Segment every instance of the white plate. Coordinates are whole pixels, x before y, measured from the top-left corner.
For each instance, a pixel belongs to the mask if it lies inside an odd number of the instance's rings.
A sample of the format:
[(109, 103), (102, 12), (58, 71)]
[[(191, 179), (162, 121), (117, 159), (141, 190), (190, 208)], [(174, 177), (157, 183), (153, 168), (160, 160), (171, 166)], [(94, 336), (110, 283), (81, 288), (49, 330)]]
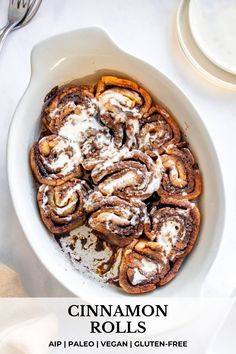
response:
[(188, 60), (190, 61), (200, 74), (202, 74), (204, 77), (218, 86), (229, 89), (236, 90), (236, 76), (223, 70), (216, 65), (206, 57), (197, 45), (192, 35), (189, 24), (189, 0), (182, 0), (178, 8), (176, 19), (177, 31), (177, 35), (180, 46)]
[[(210, 267), (217, 254), (221, 238), (224, 219), (224, 191), (221, 174), (216, 153), (204, 124), (192, 104), (183, 92), (165, 76), (154, 67), (128, 54), (117, 47), (104, 30), (96, 27), (78, 30), (53, 37), (39, 44), (33, 49), (31, 59), (32, 73), (29, 85), (15, 112), (10, 130), (8, 145), (8, 173), (10, 189), (15, 209), (26, 236), (39, 258), (48, 270), (66, 287), (74, 294), (92, 303), (100, 302), (107, 298), (111, 303), (122, 299), (128, 303), (132, 297), (111, 286), (102, 286), (74, 270), (70, 263), (63, 257), (55, 242), (49, 235), (41, 221), (37, 207), (35, 185), (29, 165), (29, 150), (39, 134), (40, 116), (44, 96), (53, 87), (79, 78), (84, 83), (90, 79), (95, 80), (103, 74), (114, 73), (130, 77), (139, 82), (151, 92), (154, 100), (161, 100), (173, 113), (183, 130), (187, 128), (185, 132), (199, 163), (202, 172), (204, 188), (200, 204), (202, 219), (200, 235), (196, 246), (181, 269), (177, 277), (167, 285), (153, 292), (140, 296), (146, 300), (169, 296), (175, 297), (182, 296), (200, 296), (202, 285)], [(140, 297), (134, 297), (138, 301)]]
[(197, 44), (204, 54), (214, 63), (221, 68), (231, 73), (236, 74), (236, 42), (235, 38), (236, 30), (236, 0), (190, 0), (189, 9), (189, 22), (192, 34)]

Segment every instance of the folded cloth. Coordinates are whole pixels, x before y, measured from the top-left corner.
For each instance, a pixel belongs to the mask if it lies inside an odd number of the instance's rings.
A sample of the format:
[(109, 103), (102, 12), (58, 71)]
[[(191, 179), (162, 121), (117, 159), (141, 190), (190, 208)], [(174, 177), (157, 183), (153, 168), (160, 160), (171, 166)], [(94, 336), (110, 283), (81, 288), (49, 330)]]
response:
[(17, 272), (16, 272), (10, 268), (4, 265), (0, 265), (0, 297), (22, 297), (27, 296), (25, 291), (23, 287), (19, 276)]
[[(28, 297), (23, 287), (18, 273), (4, 265), (0, 265), (0, 299), (0, 327), (0, 354), (46, 354), (49, 352), (48, 343), (56, 336), (58, 328), (58, 321), (56, 315), (50, 311), (44, 309), (44, 304), (41, 300)], [(18, 300), (14, 299), (18, 296)]]
[[(52, 339), (56, 337), (58, 326), (57, 319), (55, 315), (51, 313), (27, 320), (23, 320), (22, 317), (24, 315), (17, 317), (17, 323), (10, 327), (6, 327), (5, 330), (0, 332), (0, 354), (47, 354), (49, 351), (48, 344)], [(29, 299), (29, 304), (32, 308), (32, 312), (34, 310), (34, 306)]]

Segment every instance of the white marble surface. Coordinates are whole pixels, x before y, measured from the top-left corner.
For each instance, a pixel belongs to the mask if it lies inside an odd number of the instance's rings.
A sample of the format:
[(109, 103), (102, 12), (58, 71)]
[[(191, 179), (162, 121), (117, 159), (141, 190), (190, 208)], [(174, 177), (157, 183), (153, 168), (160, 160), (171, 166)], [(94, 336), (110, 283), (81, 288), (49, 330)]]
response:
[[(0, 128), (0, 172), (0, 194), (1, 198), (0, 221), (0, 261), (14, 268), (20, 273), (24, 285), (30, 295), (35, 296), (70, 296), (69, 292), (53, 278), (41, 264), (27, 242), (15, 215), (10, 198), (7, 180), (6, 165), (6, 149), (8, 128), (15, 108), (29, 80), (30, 72), (30, 52), (35, 43), (51, 35), (81, 27), (98, 24), (104, 26), (120, 47), (129, 52), (151, 63), (168, 76), (179, 86), (183, 89), (198, 110), (207, 127), (215, 145), (220, 161), (225, 185), (227, 208), (225, 229), (218, 255), (210, 271), (205, 284), (206, 293), (210, 295), (229, 295), (236, 286), (235, 270), (236, 266), (236, 234), (234, 224), (236, 217), (236, 189), (235, 176), (236, 172), (235, 155), (236, 107), (235, 92), (218, 88), (201, 77), (185, 58), (177, 45), (175, 30), (175, 14), (179, 0), (98, 0), (88, 0), (84, 1), (74, 0), (44, 0), (37, 15), (28, 26), (11, 34), (0, 54), (0, 105), (1, 109)], [(0, 25), (5, 24), (8, 0), (1, 0), (0, 5)]]

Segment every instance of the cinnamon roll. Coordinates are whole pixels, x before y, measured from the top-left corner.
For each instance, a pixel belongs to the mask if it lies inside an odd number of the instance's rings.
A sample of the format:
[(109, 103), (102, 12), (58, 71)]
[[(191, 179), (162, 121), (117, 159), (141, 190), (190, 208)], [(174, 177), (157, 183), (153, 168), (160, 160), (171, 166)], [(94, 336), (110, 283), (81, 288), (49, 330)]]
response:
[(91, 190), (87, 183), (83, 180), (74, 178), (59, 186), (51, 186), (44, 184), (39, 187), (37, 198), (41, 217), (45, 225), (50, 232), (54, 234), (62, 234), (70, 231), (78, 226), (82, 225), (86, 217), (85, 206), (85, 202)]
[(150, 109), (149, 113), (145, 117), (140, 120), (140, 129), (138, 141), (139, 141), (139, 147), (142, 151), (146, 153), (152, 157), (155, 157), (163, 153), (165, 148), (169, 145), (178, 143), (181, 138), (181, 134), (178, 126), (176, 122), (172, 116), (161, 106), (156, 104), (155, 106)]
[(149, 214), (150, 218), (150, 224), (145, 226), (145, 232), (148, 238), (157, 244), (161, 249), (166, 258), (173, 261), (177, 258), (183, 257), (190, 253), (196, 241), (199, 232), (200, 222), (200, 213), (197, 207), (194, 203), (191, 203), (187, 200), (176, 200), (172, 198), (163, 198), (160, 202), (153, 206)]
[(178, 259), (174, 263), (169, 261), (165, 256), (160, 246), (155, 242), (148, 241), (144, 239), (134, 240), (131, 244), (126, 247), (120, 267), (119, 280), (120, 286), (127, 292), (133, 294), (139, 294), (149, 292), (155, 290), (157, 286), (160, 286), (165, 284), (174, 278), (182, 263), (182, 259)]
[(116, 145), (119, 147), (125, 144), (130, 148), (133, 147), (137, 147), (138, 143), (137, 141), (139, 129), (139, 119), (151, 108), (151, 97), (145, 90), (132, 81), (111, 76), (104, 76), (98, 81), (96, 95), (100, 109), (100, 116), (101, 122), (109, 128), (113, 133)]
[(98, 184), (98, 188), (101, 193), (105, 195), (115, 195), (125, 199), (136, 198), (144, 200), (150, 197), (154, 192), (158, 190), (161, 180), (162, 170), (162, 166), (160, 158), (154, 161), (147, 155), (138, 150), (134, 150), (123, 154), (121, 154), (119, 161), (115, 162), (107, 160), (105, 164), (97, 165), (94, 169), (91, 174), (94, 183)]
[(163, 175), (161, 184), (158, 193), (161, 197), (172, 197), (176, 199), (187, 199), (191, 200), (196, 198), (200, 195), (201, 191), (201, 178), (199, 169), (197, 164), (196, 164), (193, 156), (189, 149), (184, 147), (185, 148), (168, 147), (165, 154), (161, 155), (161, 157), (163, 168)]
[(94, 169), (97, 166), (104, 163), (108, 158), (115, 158), (119, 153), (119, 151), (113, 142), (112, 138), (108, 130), (104, 128), (97, 131), (91, 130), (87, 133), (85, 138), (80, 144), (81, 148), (81, 152), (83, 157), (82, 165), (85, 170), (90, 171)]
[[(75, 127), (83, 121), (84, 123), (84, 118), (95, 117), (97, 113), (97, 106), (94, 99), (93, 90), (93, 86), (86, 86), (68, 85), (61, 88), (55, 87), (45, 98), (46, 104), (43, 110), (42, 120), (44, 124), (51, 133), (58, 133), (61, 129), (61, 135), (67, 136), (69, 128), (68, 123), (70, 123)], [(68, 124), (65, 126), (66, 122)]]
[(146, 205), (142, 202), (138, 200), (127, 201), (115, 196), (104, 197), (100, 192), (93, 192), (90, 196), (86, 204), (86, 210), (89, 215), (88, 223), (91, 228), (96, 231), (99, 237), (118, 247), (124, 247), (136, 238), (139, 238), (143, 232), (144, 227), (147, 222), (147, 218)]
[(38, 182), (53, 186), (62, 184), (67, 181), (74, 177), (79, 177), (82, 175), (81, 164), (81, 152), (78, 144), (70, 141), (66, 138), (55, 135), (52, 135), (44, 137), (37, 142), (33, 144), (30, 154), (30, 160), (31, 168), (35, 177)]

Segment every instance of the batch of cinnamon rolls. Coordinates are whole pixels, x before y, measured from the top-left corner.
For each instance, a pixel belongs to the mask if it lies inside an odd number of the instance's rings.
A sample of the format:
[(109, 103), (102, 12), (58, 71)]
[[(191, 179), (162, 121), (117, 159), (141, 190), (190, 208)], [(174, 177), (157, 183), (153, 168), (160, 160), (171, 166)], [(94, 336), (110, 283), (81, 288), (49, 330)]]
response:
[[(196, 203), (201, 191), (201, 177), (198, 165), (175, 120), (165, 108), (153, 101), (149, 93), (133, 81), (112, 76), (102, 76), (95, 85), (69, 85), (53, 88), (45, 98), (41, 119), (42, 129), (39, 138), (33, 145), (30, 152), (30, 162), (37, 188), (37, 200), (42, 221), (50, 233), (60, 240), (78, 232), (77, 240), (83, 238), (82, 249), (89, 241), (91, 234), (102, 250), (109, 248), (109, 261), (93, 270), (98, 276), (103, 277), (117, 261), (116, 255), (120, 255), (116, 273), (110, 282), (117, 285), (127, 293), (140, 294), (151, 291), (170, 282), (177, 274), (185, 258), (192, 250), (198, 236), (200, 224), (200, 213)], [(84, 258), (93, 257), (88, 246)], [(81, 235), (84, 228), (91, 231), (87, 236)], [(78, 256), (83, 263), (83, 255)]]

